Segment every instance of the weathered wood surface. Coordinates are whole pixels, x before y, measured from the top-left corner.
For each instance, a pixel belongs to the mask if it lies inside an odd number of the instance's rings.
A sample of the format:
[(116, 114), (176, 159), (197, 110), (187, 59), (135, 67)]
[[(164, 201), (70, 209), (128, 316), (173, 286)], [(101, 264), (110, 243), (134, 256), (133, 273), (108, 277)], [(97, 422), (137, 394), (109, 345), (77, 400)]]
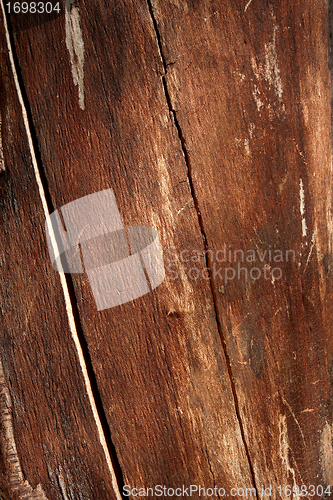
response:
[[(115, 471), (122, 471), (118, 481), (136, 487), (201, 485), (207, 488), (258, 487), (272, 487), (272, 498), (279, 498), (277, 485), (327, 485), (333, 481), (331, 379), (332, 355), (332, 247), (331, 92), (328, 61), (328, 4), (323, 1), (293, 5), (287, 2), (130, 1), (64, 2), (61, 15), (45, 23), (12, 14), (9, 20), (19, 79), (34, 138), (35, 152), (50, 210), (102, 189), (113, 188), (124, 225), (148, 225), (157, 228), (164, 251), (167, 278), (155, 291), (132, 302), (98, 313), (85, 275), (73, 275), (65, 286), (48, 259), (44, 230), (45, 210), (40, 198), (2, 28), (1, 41), (1, 94), (2, 138), (5, 172), (0, 179), (1, 198), (2, 328), (1, 352), (4, 374), (1, 380), (4, 396), (11, 399), (13, 432), (23, 477), (35, 489), (39, 483), (48, 498), (115, 498), (116, 492), (91, 407), (77, 349), (68, 322), (63, 290), (69, 289), (78, 332), (87, 348), (85, 362), (96, 385), (93, 389), (106, 436)], [(267, 253), (264, 262), (243, 263), (249, 273), (253, 267), (281, 268), (281, 279), (236, 277), (225, 282), (225, 267), (237, 268), (238, 262), (221, 263), (216, 259), (226, 249)], [(14, 484), (7, 451), (3, 451), (2, 490), (24, 499)], [(206, 253), (208, 261), (170, 263), (171, 257), (184, 251)], [(188, 274), (192, 265), (204, 271), (207, 263), (210, 271), (196, 280)], [(284, 262), (274, 263), (268, 259), (268, 250), (282, 252)], [(295, 251), (295, 261), (285, 262), (286, 250)], [(9, 411), (2, 406), (2, 423)]]
[(109, 469), (100, 440), (76, 350), (72, 339), (59, 278), (50, 267), (44, 229), (45, 218), (32, 163), (26, 132), (10, 66), (3, 24), (0, 31), (1, 105), (3, 154), (6, 170), (0, 180), (1, 198), (0, 252), (1, 274), (0, 300), (1, 310), (0, 414), (0, 437), (1, 462), (0, 488), (7, 494), (9, 499), (116, 498)]
[(179, 3), (157, 1), (153, 3), (167, 68), (166, 80), (172, 106), (175, 110), (188, 152), (193, 182), (209, 248), (216, 252), (224, 242), (233, 249), (276, 250), (295, 250), (295, 262), (270, 264), (283, 270), (281, 280), (232, 280), (219, 294), (220, 278), (213, 280), (218, 314), (228, 351), (251, 460), (258, 484), (301, 484), (324, 483), (333, 479), (327, 455), (332, 423), (330, 386), (332, 355), (332, 282), (331, 278), (332, 226), (332, 170), (330, 128), (331, 113), (328, 62), (327, 3), (252, 2), (245, 11), (241, 2), (195, 2)]

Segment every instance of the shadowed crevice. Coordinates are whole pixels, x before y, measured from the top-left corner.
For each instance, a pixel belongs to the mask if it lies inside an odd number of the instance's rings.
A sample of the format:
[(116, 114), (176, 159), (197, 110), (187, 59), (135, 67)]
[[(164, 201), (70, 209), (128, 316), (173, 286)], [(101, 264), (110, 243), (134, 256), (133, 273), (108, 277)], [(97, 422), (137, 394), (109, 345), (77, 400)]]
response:
[[(147, 0), (148, 5), (155, 31), (160, 54), (163, 63), (164, 73), (161, 78), (166, 99), (169, 111), (172, 115), (182, 149), (187, 169), (187, 174), (190, 187), (191, 193), (196, 211), (204, 246), (207, 271), (209, 275), (209, 281), (214, 305), (216, 321), (226, 361), (234, 401), (235, 409), (241, 433), (242, 439), (248, 462), (254, 488), (258, 491), (256, 485), (255, 476), (249, 453), (249, 449), (246, 441), (243, 423), (240, 414), (238, 399), (232, 373), (231, 364), (221, 324), (219, 318), (216, 293), (213, 281), (213, 277), (211, 269), (211, 265), (209, 261), (208, 242), (196, 192), (194, 185), (193, 178), (191, 161), (189, 155), (186, 145), (186, 141), (177, 117), (177, 114), (173, 107), (167, 85), (166, 77), (168, 65), (164, 57), (160, 35), (151, 0)], [(212, 470), (206, 449), (208, 464), (212, 474)]]
[[(119, 492), (123, 491), (124, 482), (122, 472), (111, 436), (111, 432), (108, 424), (97, 383), (87, 343), (83, 331), (72, 279), (69, 274), (65, 274), (66, 283), (70, 299), (76, 330), (83, 356), (85, 366), (88, 376), (92, 392), (94, 402), (102, 429), (116, 479)], [(28, 128), (31, 138), (33, 153), (35, 157), (47, 207), (49, 214), (54, 211), (54, 207), (40, 153), (37, 136), (28, 97), (25, 88), (15, 47), (15, 42), (10, 17), (6, 12), (4, 7), (3, 0), (1, 0), (2, 4), (6, 32), (7, 30), (8, 49), (12, 54), (12, 69), (17, 82), (16, 86), (20, 87), (18, 91), (21, 95), (23, 103), (20, 101), (28, 123)]]

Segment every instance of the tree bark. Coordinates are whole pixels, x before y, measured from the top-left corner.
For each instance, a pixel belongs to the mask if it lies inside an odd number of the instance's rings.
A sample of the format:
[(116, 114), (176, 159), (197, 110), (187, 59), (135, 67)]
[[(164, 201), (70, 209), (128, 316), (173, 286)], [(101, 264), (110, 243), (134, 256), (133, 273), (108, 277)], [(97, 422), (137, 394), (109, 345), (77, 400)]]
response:
[[(313, 486), (317, 497), (330, 498), (328, 487), (333, 480), (332, 422), (332, 183), (329, 9), (326, 1), (293, 3), (285, 1), (130, 0), (83, 2), (60, 1), (60, 14), (8, 14), (8, 7), (2, 3), (1, 57), (0, 250), (1, 361), (0, 366), (1, 488), (8, 498), (87, 499), (120, 499), (125, 484), (133, 488), (199, 486), (212, 489), (214, 498), (246, 492), (254, 498), (268, 498), (262, 488), (271, 488), (270, 498), (290, 498), (288, 487), (294, 488), (293, 497), (300, 498), (299, 487), (310, 498)], [(164, 252), (165, 280), (156, 289), (128, 303), (98, 312), (86, 273), (62, 275), (53, 269), (47, 249), (45, 221), (49, 214), (74, 200), (112, 188), (124, 225), (155, 227)]]

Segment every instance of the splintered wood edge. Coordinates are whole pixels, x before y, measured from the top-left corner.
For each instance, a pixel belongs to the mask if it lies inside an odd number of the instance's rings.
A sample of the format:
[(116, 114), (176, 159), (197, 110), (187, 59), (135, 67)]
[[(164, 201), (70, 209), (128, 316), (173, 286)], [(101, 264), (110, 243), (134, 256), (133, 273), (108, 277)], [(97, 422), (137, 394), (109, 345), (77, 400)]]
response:
[[(119, 489), (115, 472), (113, 467), (102, 424), (100, 420), (87, 369), (75, 322), (72, 305), (66, 279), (63, 273), (60, 273), (60, 279), (64, 297), (69, 324), (83, 375), (86, 388), (100, 440), (111, 476), (113, 487), (117, 500), (121, 500), (121, 495)], [(18, 99), (20, 104), (32, 162), (35, 176), (46, 220), (48, 221), (50, 216), (44, 188), (42, 181), (36, 156), (31, 133), (29, 121), (24, 101), (17, 74), (9, 32), (5, 9), (3, 0), (0, 0), (9, 58)], [(47, 500), (45, 496), (39, 497)]]
[[(12, 418), (12, 402), (5, 378), (2, 362), (0, 357), (0, 419), (1, 437), (3, 454), (3, 458), (6, 465), (6, 472), (9, 488), (12, 493), (16, 493), (23, 498), (30, 498), (36, 500), (48, 500), (40, 484), (34, 489), (30, 485), (28, 481), (24, 479), (23, 473), (17, 451), (14, 434), (14, 430)], [(0, 490), (0, 500), (6, 498)]]

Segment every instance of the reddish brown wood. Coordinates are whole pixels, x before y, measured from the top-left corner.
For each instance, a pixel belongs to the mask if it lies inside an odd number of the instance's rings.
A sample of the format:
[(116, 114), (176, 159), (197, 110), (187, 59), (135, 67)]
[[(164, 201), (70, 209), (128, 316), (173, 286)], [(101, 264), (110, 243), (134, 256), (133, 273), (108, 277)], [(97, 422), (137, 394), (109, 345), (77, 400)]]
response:
[[(151, 0), (106, 2), (98, 0), (93, 4), (64, 2), (68, 13), (38, 25), (26, 18), (11, 16), (13, 39), (20, 74), (48, 192), (54, 210), (77, 198), (112, 187), (125, 225), (148, 225), (157, 228), (163, 246), (167, 275), (162, 285), (151, 293), (132, 302), (98, 313), (85, 275), (73, 275), (74, 299), (111, 435), (125, 483), (138, 487), (200, 484), (206, 487), (258, 487), (257, 498), (265, 498), (260, 488), (272, 486), (271, 498), (279, 498), (278, 485), (329, 485), (332, 479), (332, 411), (331, 407), (332, 327), (332, 202), (330, 81), (328, 67), (328, 23), (326, 2), (258, 2)], [(5, 234), (22, 243), (13, 227), (35, 228), (40, 237), (41, 265), (46, 276), (36, 293), (50, 317), (46, 322), (52, 332), (63, 319), (63, 300), (57, 273), (51, 268), (43, 238), (43, 217), (35, 207), (19, 209), (5, 209)], [(252, 251), (282, 250), (281, 279), (224, 279), (225, 264), (216, 261), (226, 245), (227, 250)], [(30, 483), (50, 484), (33, 462), (32, 444), (22, 449), (22, 424), (16, 424), (21, 455), (26, 464), (25, 473)], [(178, 260), (195, 252), (206, 253), (211, 279), (192, 279), (188, 272), (192, 263)], [(28, 340), (17, 360), (8, 341), (4, 342), (3, 359), (7, 359), (7, 378), (11, 377), (31, 348)], [(22, 272), (16, 256), (6, 254), (9, 282), (13, 288)], [(34, 182), (29, 163), (15, 179), (23, 190), (22, 176)], [(85, 386), (74, 376), (72, 390), (79, 400)], [(21, 322), (22, 312), (14, 322), (11, 315), (5, 321), (11, 333)], [(13, 417), (20, 423), (21, 404), (13, 397)], [(177, 280), (169, 267), (171, 254), (177, 254)], [(11, 303), (20, 304), (26, 285), (21, 284)], [(32, 404), (21, 381), (19, 397)], [(285, 262), (287, 250), (295, 250), (295, 262)], [(192, 265), (207, 273), (205, 258)], [(12, 182), (12, 166), (0, 181)], [(23, 243), (19, 254), (31, 265)], [(40, 216), (27, 226), (30, 212)], [(70, 362), (65, 359), (61, 369), (71, 371)], [(36, 359), (31, 361), (29, 371), (38, 369)], [(7, 154), (11, 166), (11, 155), (18, 154), (17, 147)], [(2, 201), (14, 199), (9, 189)], [(40, 337), (40, 320), (33, 338)], [(69, 338), (61, 348), (73, 346)], [(8, 101), (13, 101), (13, 82)]]
[[(166, 80), (171, 102), (184, 137), (191, 173), (209, 249), (215, 253), (225, 245), (233, 250), (283, 250), (295, 250), (295, 262), (272, 263), (270, 267), (282, 267), (282, 278), (273, 282), (263, 279), (240, 279), (226, 281), (218, 276), (213, 280), (219, 319), (226, 344), (247, 442), (257, 485), (330, 484), (332, 480), (330, 439), (331, 434), (332, 292), (332, 171), (330, 121), (331, 116), (328, 62), (328, 32), (327, 3), (251, 2), (246, 10), (243, 2), (164, 2), (152, 0), (167, 68)], [(236, 263), (221, 266), (238, 267)]]
[[(176, 128), (166, 102), (161, 76), (163, 66), (148, 5), (144, 2), (108, 3), (80, 6), (80, 21), (84, 43), (84, 106), (73, 83), (69, 52), (66, 45), (65, 19), (61, 17), (50, 24), (23, 30), (14, 25), (15, 43), (21, 74), (31, 110), (40, 154), (54, 208), (80, 197), (109, 187), (113, 189), (125, 225), (150, 225), (158, 230), (165, 251), (170, 247), (187, 248), (188, 244), (202, 251), (204, 247), (187, 175), (187, 170)], [(125, 483), (134, 486), (200, 484), (210, 488), (220, 484), (230, 488), (237, 484), (252, 487), (252, 480), (238, 422), (227, 368), (217, 326), (213, 300), (208, 281), (196, 285), (185, 276), (175, 281), (168, 279), (151, 294), (113, 309), (97, 312), (87, 279), (78, 274), (73, 280), (82, 329), (88, 344), (93, 366)]]
[(3, 24), (1, 22), (0, 35), (0, 53), (1, 77), (0, 84), (3, 155), (6, 171), (0, 178), (0, 266), (1, 270), (0, 291), (0, 318), (1, 322), (0, 363), (0, 487), (10, 500), (23, 499), (47, 500), (73, 498), (116, 498), (107, 464), (93, 415), (77, 354), (68, 324), (66, 309), (59, 278), (50, 267), (44, 231), (45, 219), (32, 164), (25, 128), (9, 61)]

